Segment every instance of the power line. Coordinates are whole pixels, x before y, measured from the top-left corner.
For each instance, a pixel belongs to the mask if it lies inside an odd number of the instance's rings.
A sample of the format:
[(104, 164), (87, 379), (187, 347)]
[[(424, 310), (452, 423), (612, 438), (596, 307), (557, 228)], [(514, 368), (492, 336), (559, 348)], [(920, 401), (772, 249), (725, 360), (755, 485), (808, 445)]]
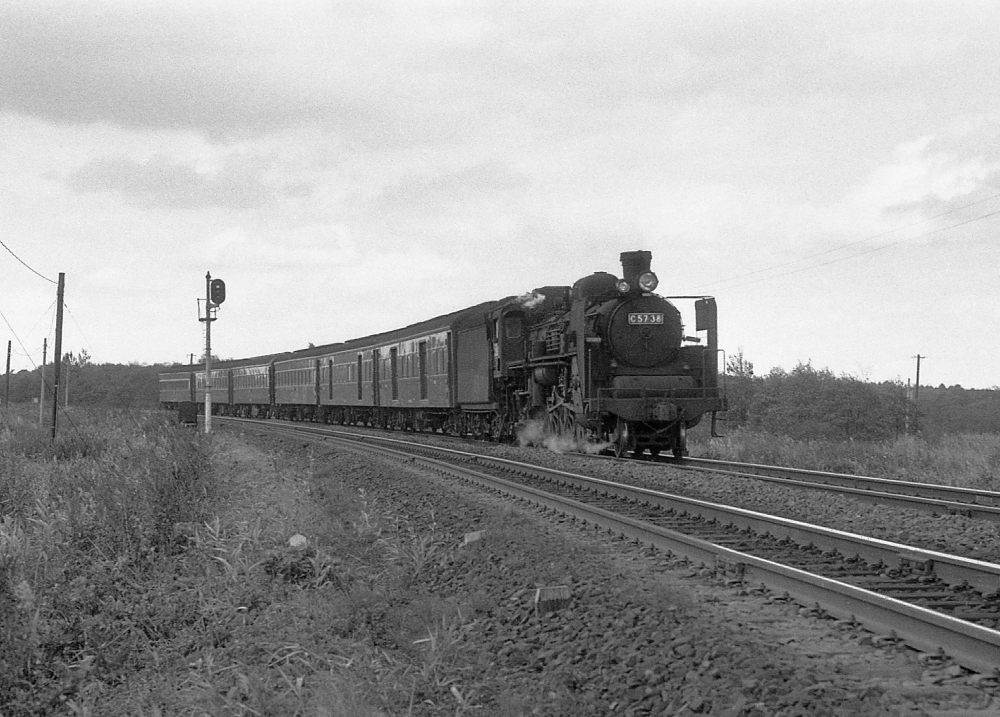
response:
[[(22, 351), (15, 351), (18, 355), (28, 359), (34, 369), (39, 368), (34, 358), (40, 353), (39, 349), (33, 352), (29, 352), (24, 343), (4, 314), (0, 310), (0, 316), (3, 320), (16, 340)], [(29, 334), (33, 333), (41, 322), (51, 311), (56, 304), (55, 299), (42, 314), (36, 319), (35, 323), (29, 331)], [(55, 315), (53, 311), (52, 318), (53, 325), (55, 320)]]
[(57, 282), (52, 280), (38, 272), (23, 260), (0, 239), (0, 245), (19, 262), (30, 271), (46, 281), (53, 284), (57, 284)]
[[(716, 286), (760, 274), (774, 271), (812, 259), (850, 248), (942, 217), (967, 208), (1000, 198), (1000, 192), (979, 200), (962, 205), (930, 217), (918, 221), (828, 249), (801, 257), (791, 261), (722, 279), (712, 283), (694, 287), (695, 290)], [(956, 224), (934, 230), (865, 251), (853, 254), (830, 261), (812, 265), (803, 268), (754, 281), (736, 284), (738, 286), (753, 284), (765, 280), (775, 279), (866, 255), (906, 242), (993, 216), (999, 212), (992, 212)]]
[[(64, 407), (60, 408), (58, 405), (58, 396), (54, 388), (54, 384), (49, 382), (42, 371), (41, 378), (47, 389), (51, 390), (53, 394), (54, 410), (59, 411), (71, 425), (77, 436), (82, 438), (80, 431)], [(20, 346), (24, 356), (28, 358), (34, 370), (38, 370), (39, 367), (34, 360), (33, 355), (29, 353), (18, 335), (2, 311), (0, 309), (0, 316)], [(63, 305), (65, 308), (65, 301)]]
[(69, 314), (70, 314), (71, 318), (79, 331), (82, 337), (90, 349), (92, 357), (95, 352), (93, 347), (91, 343), (86, 335), (83, 331), (79, 323), (75, 318), (75, 316), (70, 309), (69, 305), (64, 303), (64, 307)]
[[(734, 286), (745, 286), (776, 279), (831, 265), (888, 249), (903, 243), (935, 234), (989, 218), (1000, 214), (1000, 209), (986, 214), (910, 237), (903, 238), (894, 242), (828, 261), (775, 275), (764, 277), (751, 281), (734, 284)], [(805, 257), (799, 260), (719, 281), (723, 283), (752, 275), (773, 271), (809, 259), (862, 243), (869, 240), (942, 216), (943, 214), (902, 227), (839, 247)], [(694, 287), (699, 290), (713, 284)]]
[(0, 309), (0, 316), (9, 329), (21, 348), (22, 352), (25, 352), (22, 355), (27, 357), (34, 369), (39, 368), (32, 357), (32, 354), (29, 354), (24, 344), (2, 311)]

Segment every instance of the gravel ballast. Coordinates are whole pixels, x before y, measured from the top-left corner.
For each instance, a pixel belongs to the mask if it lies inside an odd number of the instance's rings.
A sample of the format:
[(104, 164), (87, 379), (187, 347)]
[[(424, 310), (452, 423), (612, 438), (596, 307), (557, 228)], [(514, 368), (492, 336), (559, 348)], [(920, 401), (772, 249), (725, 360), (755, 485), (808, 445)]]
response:
[[(969, 675), (945, 661), (911, 652), (889, 640), (831, 620), (772, 595), (747, 591), (704, 568), (683, 563), (565, 521), (556, 523), (533, 508), (522, 507), (398, 463), (365, 457), (346, 448), (315, 455), (329, 469), (324, 480), (341, 481), (364, 494), (380, 513), (398, 516), (414, 535), (438, 535), (442, 545), (420, 570), (420, 589), (464, 606), (465, 621), (457, 633), (470, 655), (461, 672), (464, 682), (481, 686), (475, 698), (484, 714), (823, 715), (945, 714), (991, 707), (993, 680)], [(663, 466), (621, 467), (611, 463), (502, 446), (485, 446), (483, 452), (515, 459), (527, 457), (560, 469), (647, 484), (720, 502), (742, 490), (704, 477), (665, 479)], [(810, 497), (787, 499), (781, 508), (742, 489), (745, 507), (807, 520), (811, 514)], [(570, 606), (551, 614), (538, 614), (533, 603), (538, 587), (567, 585)], [(481, 540), (463, 546), (464, 534), (484, 530)]]

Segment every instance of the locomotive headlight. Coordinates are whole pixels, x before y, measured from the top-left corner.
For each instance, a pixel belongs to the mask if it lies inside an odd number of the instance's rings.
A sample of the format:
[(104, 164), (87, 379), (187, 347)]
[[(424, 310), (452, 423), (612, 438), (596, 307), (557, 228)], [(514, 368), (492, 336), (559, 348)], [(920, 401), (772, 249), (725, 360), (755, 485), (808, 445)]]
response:
[(638, 279), (638, 286), (645, 292), (651, 292), (655, 290), (658, 285), (658, 279), (654, 272), (644, 272)]
[(616, 287), (619, 292), (623, 294), (627, 294), (631, 290), (631, 286), (626, 280), (621, 280), (617, 283)]

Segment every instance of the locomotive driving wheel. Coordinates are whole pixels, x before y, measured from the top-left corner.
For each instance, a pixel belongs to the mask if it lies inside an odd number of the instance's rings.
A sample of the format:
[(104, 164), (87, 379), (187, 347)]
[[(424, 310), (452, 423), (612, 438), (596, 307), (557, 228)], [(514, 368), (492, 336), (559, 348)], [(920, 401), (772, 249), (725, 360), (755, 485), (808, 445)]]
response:
[(610, 438), (615, 457), (622, 457), (636, 450), (636, 441), (631, 428), (628, 422), (619, 417)]
[(579, 440), (583, 428), (578, 426), (575, 420), (574, 414), (564, 406), (559, 406), (547, 414), (545, 430), (547, 437), (554, 438), (562, 441), (575, 440)]

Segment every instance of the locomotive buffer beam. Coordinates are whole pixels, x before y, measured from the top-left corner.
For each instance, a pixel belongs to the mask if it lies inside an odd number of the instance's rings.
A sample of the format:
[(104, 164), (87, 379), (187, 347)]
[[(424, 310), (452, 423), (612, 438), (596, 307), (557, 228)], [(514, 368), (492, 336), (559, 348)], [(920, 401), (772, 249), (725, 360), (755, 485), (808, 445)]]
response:
[(679, 420), (684, 412), (683, 407), (674, 402), (657, 399), (643, 399), (639, 398), (623, 399), (616, 399), (598, 398), (593, 405), (595, 411), (602, 412), (609, 412), (629, 421), (647, 421), (670, 422)]

